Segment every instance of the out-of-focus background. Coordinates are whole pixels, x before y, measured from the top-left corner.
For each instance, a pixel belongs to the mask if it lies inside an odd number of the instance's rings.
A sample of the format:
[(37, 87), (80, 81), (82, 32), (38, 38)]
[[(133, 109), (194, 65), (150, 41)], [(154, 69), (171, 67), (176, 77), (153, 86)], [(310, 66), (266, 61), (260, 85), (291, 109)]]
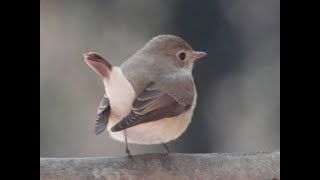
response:
[[(205, 0), (201, 1), (187, 0), (150, 0), (132, 1), (126, 0), (40, 0), (40, 57), (41, 61), (40, 78), (40, 101), (41, 105), (40, 152), (40, 157), (72, 157), (125, 155), (125, 145), (113, 140), (106, 133), (96, 136), (94, 132), (94, 126), (97, 108), (104, 91), (102, 82), (93, 70), (84, 63), (82, 54), (89, 51), (95, 51), (107, 58), (113, 65), (119, 65), (140, 48), (152, 37), (161, 34), (172, 34), (182, 37), (195, 49), (207, 52), (208, 56), (198, 61), (195, 65), (193, 73), (198, 92), (198, 104), (195, 111), (192, 122), (185, 133), (177, 140), (169, 143), (170, 151), (186, 153), (235, 152), (271, 151), (280, 149), (280, 0)], [(164, 148), (160, 145), (147, 146), (130, 144), (129, 148), (133, 154), (156, 152), (165, 152)]]

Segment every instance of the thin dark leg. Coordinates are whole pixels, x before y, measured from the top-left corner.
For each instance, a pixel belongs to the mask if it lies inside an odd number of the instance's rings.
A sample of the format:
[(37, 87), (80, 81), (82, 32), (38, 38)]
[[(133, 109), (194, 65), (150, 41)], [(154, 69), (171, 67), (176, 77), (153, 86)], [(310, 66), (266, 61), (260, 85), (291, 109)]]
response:
[(132, 158), (132, 156), (128, 148), (127, 138), (127, 134), (125, 129), (124, 131), (125, 140), (126, 148), (126, 153), (127, 153), (129, 158)]
[(168, 147), (165, 143), (162, 143), (165, 148), (166, 149), (168, 154), (170, 153), (170, 151)]

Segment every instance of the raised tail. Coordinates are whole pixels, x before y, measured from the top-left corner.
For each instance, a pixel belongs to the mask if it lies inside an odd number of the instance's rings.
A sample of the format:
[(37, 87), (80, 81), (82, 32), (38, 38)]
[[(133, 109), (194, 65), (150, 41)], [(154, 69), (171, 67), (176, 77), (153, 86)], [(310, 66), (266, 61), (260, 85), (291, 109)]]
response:
[(106, 60), (101, 56), (98, 54), (94, 52), (91, 52), (83, 54), (84, 55), (84, 59), (87, 64), (103, 79), (105, 78), (109, 78), (110, 73), (112, 70), (112, 65)]

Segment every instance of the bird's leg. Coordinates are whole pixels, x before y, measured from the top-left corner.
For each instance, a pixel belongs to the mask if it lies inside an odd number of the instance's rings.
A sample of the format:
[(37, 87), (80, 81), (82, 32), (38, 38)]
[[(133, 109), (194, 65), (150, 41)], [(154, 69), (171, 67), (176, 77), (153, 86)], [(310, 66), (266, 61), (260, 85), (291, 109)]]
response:
[(132, 158), (132, 156), (128, 148), (127, 138), (127, 134), (125, 129), (124, 131), (125, 140), (126, 148), (126, 153), (127, 153), (129, 158)]
[(167, 150), (167, 154), (171, 153), (170, 152), (169, 148), (168, 148), (167, 144), (163, 143), (162, 143), (166, 150)]

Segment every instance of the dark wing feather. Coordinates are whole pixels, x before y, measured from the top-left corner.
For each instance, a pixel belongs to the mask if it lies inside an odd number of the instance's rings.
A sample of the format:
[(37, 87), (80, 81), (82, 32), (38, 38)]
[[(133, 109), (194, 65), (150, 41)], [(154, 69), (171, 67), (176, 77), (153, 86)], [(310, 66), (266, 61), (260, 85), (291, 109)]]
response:
[(192, 104), (194, 97), (194, 87), (192, 79), (188, 78), (173, 81), (163, 82), (153, 83), (155, 82), (150, 83), (144, 90), (135, 100), (132, 106), (132, 110), (130, 114), (119, 122), (119, 123), (112, 127), (113, 132), (119, 131), (136, 125), (153, 121), (178, 115), (190, 108)]
[(108, 98), (104, 96), (101, 101), (98, 109), (97, 114), (98, 115), (96, 121), (95, 130), (95, 134), (97, 135), (105, 131), (106, 127), (107, 127), (108, 119), (110, 113), (110, 109), (109, 100)]

